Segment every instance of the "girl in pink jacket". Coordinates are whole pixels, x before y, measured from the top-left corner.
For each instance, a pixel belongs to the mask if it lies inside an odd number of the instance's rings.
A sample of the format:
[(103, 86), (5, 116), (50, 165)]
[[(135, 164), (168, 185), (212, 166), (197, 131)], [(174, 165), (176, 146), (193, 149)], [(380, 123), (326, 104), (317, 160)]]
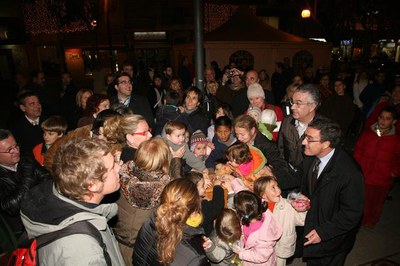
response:
[(241, 191), (234, 196), (234, 204), (238, 215), (241, 219), (242, 229), (243, 234), (240, 247), (233, 247), (234, 252), (238, 254), (243, 263), (243, 266), (258, 265), (276, 265), (276, 257), (274, 249), (276, 243), (282, 235), (282, 228), (272, 214), (267, 208), (267, 206), (262, 204), (261, 198), (249, 191)]

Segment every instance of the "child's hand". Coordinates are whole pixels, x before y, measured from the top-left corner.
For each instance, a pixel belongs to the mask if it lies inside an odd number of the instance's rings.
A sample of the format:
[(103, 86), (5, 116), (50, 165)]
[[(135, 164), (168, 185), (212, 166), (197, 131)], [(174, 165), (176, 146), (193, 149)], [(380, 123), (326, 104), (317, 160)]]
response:
[(169, 148), (171, 153), (174, 159), (175, 158), (182, 158), (185, 152), (185, 146), (180, 147), (178, 150), (174, 151), (170, 146)]
[(221, 180), (225, 182), (231, 182), (235, 177), (233, 175), (225, 174), (221, 176)]
[(215, 149), (215, 145), (211, 142), (207, 142), (207, 146), (213, 150)]
[(212, 186), (212, 183), (210, 179), (208, 178), (204, 178), (204, 188), (207, 189)]
[(298, 212), (303, 212), (307, 211), (310, 207), (310, 200), (305, 195), (301, 194), (297, 199), (291, 202), (292, 207)]
[(215, 179), (214, 184), (214, 186), (218, 185), (222, 185), (220, 184), (222, 183), (220, 179)]
[(232, 192), (233, 190), (232, 186), (230, 181), (226, 181), (222, 183), (222, 187), (228, 191), (228, 193)]
[(208, 237), (204, 236), (202, 238), (204, 242), (203, 243), (202, 245), (204, 249), (209, 249), (212, 245), (213, 243)]

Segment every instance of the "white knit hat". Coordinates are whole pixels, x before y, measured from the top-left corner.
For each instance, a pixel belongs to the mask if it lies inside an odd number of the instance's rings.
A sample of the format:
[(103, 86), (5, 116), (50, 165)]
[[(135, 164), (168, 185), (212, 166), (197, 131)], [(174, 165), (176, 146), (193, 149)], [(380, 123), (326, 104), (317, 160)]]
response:
[(272, 125), (276, 124), (277, 118), (274, 110), (268, 109), (266, 109), (261, 112), (261, 122), (266, 124), (270, 124)]
[(250, 85), (249, 86), (247, 91), (247, 95), (248, 99), (258, 97), (264, 98), (265, 100), (265, 93), (261, 85), (257, 83), (255, 83)]

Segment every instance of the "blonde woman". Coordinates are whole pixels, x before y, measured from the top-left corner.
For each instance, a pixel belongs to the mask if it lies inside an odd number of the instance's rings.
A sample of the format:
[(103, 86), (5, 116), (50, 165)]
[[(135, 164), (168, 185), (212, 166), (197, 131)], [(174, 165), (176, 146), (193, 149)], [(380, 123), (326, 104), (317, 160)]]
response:
[[(161, 192), (164, 188), (173, 178), (170, 174), (170, 168), (171, 154), (168, 146), (164, 140), (160, 138), (154, 138), (142, 142), (139, 146), (135, 154), (134, 160), (123, 164), (120, 171), (121, 177), (121, 194), (117, 202), (118, 206), (118, 220), (114, 228), (115, 235), (120, 245), (121, 252), (127, 265), (132, 265), (132, 261), (133, 247), (139, 230), (142, 225), (150, 216), (152, 210), (158, 206)], [(181, 167), (179, 158), (177, 164), (171, 163), (172, 167)]]
[(152, 215), (150, 219), (145, 222), (139, 233), (138, 238), (135, 244), (135, 251), (133, 259), (133, 265), (150, 265), (154, 266), (159, 265), (209, 265), (203, 248), (201, 244), (201, 237), (204, 233), (203, 229), (199, 227), (202, 221), (201, 210), (201, 202), (196, 185), (188, 179), (176, 179), (168, 184), (164, 189), (161, 195), (160, 205)]

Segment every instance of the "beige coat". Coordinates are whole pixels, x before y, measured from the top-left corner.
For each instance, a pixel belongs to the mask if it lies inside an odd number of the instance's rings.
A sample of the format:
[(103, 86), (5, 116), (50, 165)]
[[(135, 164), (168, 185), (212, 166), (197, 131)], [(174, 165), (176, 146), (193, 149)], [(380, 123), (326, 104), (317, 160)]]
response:
[(282, 227), (283, 231), (282, 235), (275, 247), (275, 251), (278, 258), (289, 258), (294, 254), (296, 242), (296, 235), (295, 226), (304, 226), (305, 219), (307, 212), (297, 212), (291, 205), (287, 199), (281, 197), (280, 202), (276, 203), (274, 209), (273, 214), (275, 218), (279, 221)]

